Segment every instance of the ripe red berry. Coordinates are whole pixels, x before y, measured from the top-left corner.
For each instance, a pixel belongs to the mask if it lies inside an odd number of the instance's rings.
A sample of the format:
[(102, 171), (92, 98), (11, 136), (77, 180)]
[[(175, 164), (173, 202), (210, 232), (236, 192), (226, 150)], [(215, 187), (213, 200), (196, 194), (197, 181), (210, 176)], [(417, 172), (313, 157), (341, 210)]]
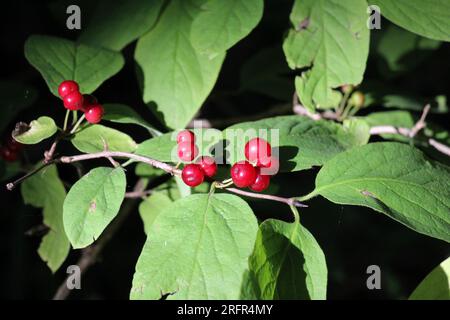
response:
[(21, 150), (22, 150), (23, 146), (23, 144), (22, 144), (11, 137), (6, 144), (6, 148), (7, 148), (12, 151), (17, 152)]
[(195, 136), (193, 132), (189, 130), (183, 130), (179, 132), (177, 136), (177, 143), (179, 144), (183, 142), (195, 142)]
[(65, 80), (59, 85), (58, 90), (59, 95), (62, 99), (68, 94), (73, 92), (77, 92), (79, 91), (79, 87), (77, 83), (75, 81), (69, 80)]
[(82, 108), (83, 104), (83, 98), (82, 94), (78, 91), (73, 91), (75, 92), (68, 93), (63, 99), (64, 104), (65, 108), (69, 109), (70, 110), (78, 110)]
[(85, 111), (85, 116), (87, 121), (92, 124), (95, 124), (100, 122), (104, 113), (104, 111), (103, 106), (99, 104), (94, 104), (96, 105), (90, 105)]
[(85, 112), (85, 111), (89, 109), (89, 107), (98, 103), (97, 99), (92, 95), (88, 94), (83, 94), (83, 106), (82, 104), (81, 110)]
[(215, 158), (213, 158), (209, 156), (202, 156), (199, 161), (198, 163), (201, 168), (206, 176), (211, 177), (212, 177), (216, 174), (217, 170), (217, 165), (214, 159)]
[(199, 165), (193, 164), (188, 164), (183, 168), (182, 173), (182, 179), (187, 186), (194, 187), (199, 185), (203, 182), (204, 178), (204, 174), (202, 170)]
[(13, 151), (6, 147), (2, 147), (4, 148), (1, 148), (1, 156), (5, 161), (9, 162), (13, 162), (17, 160), (18, 158), (17, 152)]
[(248, 162), (246, 161), (242, 161), (234, 164), (231, 169), (231, 177), (235, 185), (241, 188), (247, 187), (254, 183), (256, 178), (256, 172), (255, 168)]
[(263, 166), (267, 165), (270, 161), (271, 153), (271, 147), (269, 143), (265, 140), (260, 138), (254, 138), (248, 142), (245, 146), (245, 156), (248, 161), (257, 166)]
[(256, 178), (253, 184), (249, 187), (252, 191), (259, 192), (263, 191), (263, 190), (267, 189), (270, 183), (270, 176), (261, 174), (260, 170), (258, 167), (256, 170)]
[(185, 162), (189, 162), (195, 159), (198, 154), (199, 151), (197, 146), (192, 142), (182, 142), (178, 144), (178, 156), (180, 160)]
[(261, 172), (265, 175), (274, 175), (278, 173), (279, 169), (279, 159), (276, 157), (272, 156), (269, 163), (263, 166), (261, 166)]

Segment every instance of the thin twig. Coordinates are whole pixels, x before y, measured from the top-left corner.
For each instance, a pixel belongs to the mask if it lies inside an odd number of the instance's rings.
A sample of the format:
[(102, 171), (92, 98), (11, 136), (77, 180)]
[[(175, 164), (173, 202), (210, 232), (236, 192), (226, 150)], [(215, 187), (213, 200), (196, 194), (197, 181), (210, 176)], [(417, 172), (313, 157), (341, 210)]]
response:
[[(370, 135), (393, 134), (398, 134), (404, 136), (408, 138), (414, 138), (426, 125), (425, 119), (428, 114), (430, 109), (430, 105), (426, 105), (420, 118), (416, 123), (411, 129), (407, 128), (390, 126), (375, 126), (370, 129)], [(429, 138), (427, 141), (429, 145), (433, 147), (438, 151), (450, 157), (450, 147), (447, 146), (435, 140), (436, 139)]]
[(65, 163), (70, 163), (74, 162), (87, 160), (101, 158), (106, 158), (110, 157), (115, 158), (126, 158), (134, 160), (140, 162), (146, 163), (156, 168), (162, 169), (164, 171), (173, 175), (180, 175), (182, 170), (176, 169), (170, 165), (166, 163), (147, 157), (138, 155), (131, 153), (115, 151), (103, 151), (101, 152), (71, 156), (64, 156), (60, 158), (60, 162)]
[[(117, 216), (94, 244), (82, 250), (82, 253), (76, 265), (80, 268), (80, 275), (84, 274), (88, 269), (92, 265), (96, 262), (102, 250), (110, 240), (133, 210), (137, 202), (135, 199), (130, 199), (123, 204), (122, 208)], [(67, 285), (68, 277), (61, 283), (52, 300), (63, 300), (67, 298), (71, 291)], [(139, 180), (134, 187), (133, 192), (141, 192), (145, 187), (143, 180)]]
[(47, 162), (45, 162), (40, 166), (34, 169), (23, 176), (14, 181), (7, 184), (6, 186), (7, 190), (11, 191), (19, 184), (28, 178), (34, 175), (46, 167), (58, 161), (53, 159)]
[(294, 113), (298, 115), (305, 116), (315, 121), (322, 119), (334, 120), (338, 120), (339, 116), (334, 112), (330, 111), (326, 111), (322, 113), (312, 113), (308, 110), (302, 105), (300, 103), (298, 99), (298, 97), (296, 93), (294, 93), (293, 98), (292, 105), (292, 109)]
[(425, 120), (427, 115), (428, 115), (430, 109), (430, 105), (428, 103), (424, 108), (423, 112), (420, 118), (413, 127), (410, 131), (409, 136), (411, 138), (413, 138), (418, 132), (424, 128), (425, 128), (426, 124)]
[(264, 194), (248, 192), (240, 189), (232, 188), (225, 188), (223, 189), (236, 194), (237, 194), (253, 198), (263, 199), (268, 200), (284, 203), (291, 206), (302, 207), (309, 207), (306, 205), (301, 203), (301, 202), (294, 198), (286, 198), (278, 196)]
[(125, 198), (144, 198), (151, 194), (152, 192), (152, 190), (146, 190), (142, 191), (133, 191), (125, 193)]

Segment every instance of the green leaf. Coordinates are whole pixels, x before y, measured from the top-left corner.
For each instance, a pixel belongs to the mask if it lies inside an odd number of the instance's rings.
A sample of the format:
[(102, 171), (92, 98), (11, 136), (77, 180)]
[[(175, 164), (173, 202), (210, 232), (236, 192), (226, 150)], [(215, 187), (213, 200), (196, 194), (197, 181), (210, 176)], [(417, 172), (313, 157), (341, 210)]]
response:
[(287, 65), (284, 55), (280, 47), (272, 47), (263, 49), (247, 60), (241, 69), (240, 82), (241, 90), (246, 90), (269, 96), (282, 101), (291, 101), (294, 90), (294, 85), (292, 80), (293, 76), (288, 76), (291, 71)]
[[(160, 161), (178, 163), (176, 136), (178, 131), (174, 131), (160, 136), (149, 139), (139, 144), (135, 153), (144, 156), (150, 157)], [(211, 150), (222, 138), (222, 132), (216, 129), (192, 129), (196, 136), (196, 143), (199, 149), (200, 154), (205, 155), (211, 155)]]
[(219, 0), (210, 0), (205, 2), (200, 13), (195, 18), (191, 28), (191, 40), (193, 45), (199, 52), (208, 54), (211, 57), (226, 51), (251, 32), (256, 26), (262, 18), (264, 4), (263, 0), (229, 0), (225, 1)]
[(289, 223), (272, 219), (263, 222), (260, 226), (253, 253), (249, 260), (250, 272), (256, 287), (257, 299), (271, 300), (276, 299), (308, 299), (319, 300), (326, 299), (327, 273), (327, 268), (324, 254), (314, 237), (299, 222)]
[(13, 134), (13, 138), (17, 141), (23, 144), (36, 144), (50, 137), (57, 131), (57, 127), (53, 119), (49, 117), (43, 116), (35, 120), (34, 120), (28, 125), (21, 123), (20, 128), (18, 132), (14, 131)]
[[(345, 129), (340, 125), (330, 121), (321, 120), (317, 121), (304, 117), (294, 115), (292, 116), (282, 116), (264, 119), (259, 121), (239, 123), (226, 129), (224, 136), (229, 142), (227, 149), (234, 157), (232, 162), (244, 159), (243, 151), (246, 138), (250, 139), (258, 135), (261, 130), (268, 135), (267, 137), (271, 143), (273, 148), (278, 147), (281, 171), (295, 171), (308, 169), (314, 166), (322, 165), (337, 154), (361, 143), (352, 131)], [(279, 136), (279, 141), (271, 141)]]
[(153, 102), (157, 104), (155, 111), (158, 117), (170, 128), (182, 128), (186, 126), (202, 105), (217, 79), (225, 54), (222, 53), (211, 59), (206, 55), (199, 53), (192, 45), (190, 41), (190, 31), (193, 18), (201, 11), (194, 0), (173, 0), (167, 6), (158, 21), (157, 25), (149, 32), (139, 39), (135, 53), (135, 58), (144, 76), (143, 87), (143, 99), (145, 103)]
[(89, 22), (87, 27), (83, 28), (83, 31), (79, 38), (81, 42), (87, 43), (95, 46), (99, 46), (113, 50), (120, 51), (127, 45), (149, 30), (155, 23), (157, 19), (164, 0), (154, 0), (150, 1), (146, 0), (121, 0), (117, 1), (101, 0), (97, 5), (93, 14), (88, 16)]
[(367, 144), (370, 138), (370, 126), (365, 120), (356, 118), (350, 118), (352, 119), (348, 119), (344, 120), (343, 125), (344, 129), (345, 129), (352, 134), (351, 135), (353, 138), (353, 144), (356, 145), (362, 145)]
[(0, 107), (2, 111), (2, 115), (0, 118), (0, 132), (3, 132), (8, 125), (17, 115), (20, 111), (28, 107), (34, 103), (37, 97), (37, 91), (32, 87), (28, 85), (10, 80), (0, 80)]
[(445, 260), (439, 265), (435, 268), (427, 275), (413, 292), (409, 298), (409, 300), (450, 300), (450, 257)]
[(365, 0), (296, 0), (290, 18), (293, 27), (282, 45), (289, 65), (292, 69), (311, 68), (296, 79), (297, 92), (303, 105), (312, 111), (317, 107), (322, 108), (336, 107), (339, 97), (339, 93), (333, 89), (345, 84), (359, 84), (362, 80), (368, 54), (370, 33), (366, 25), (367, 15), (367, 4)]
[[(405, 128), (411, 128), (414, 126), (415, 122), (414, 118), (410, 112), (406, 111), (399, 111), (374, 112), (364, 117), (360, 117), (366, 121), (371, 127), (378, 126), (391, 126)], [(397, 134), (382, 134), (381, 136), (385, 139), (390, 140), (405, 141), (409, 141), (410, 139), (404, 136)]]
[(34, 35), (29, 37), (25, 43), (25, 57), (41, 74), (44, 78), (51, 92), (58, 97), (58, 86), (62, 81), (70, 79), (78, 82), (81, 93), (91, 93), (97, 89), (105, 80), (111, 77), (119, 71), (124, 66), (124, 59), (120, 53), (98, 47), (94, 47), (60, 38), (48, 36)]
[(316, 188), (312, 193), (300, 199), (307, 199), (318, 194), (335, 203), (366, 206), (383, 213), (397, 221), (420, 233), (450, 242), (450, 172), (447, 166), (427, 160), (422, 152), (408, 145), (390, 142), (374, 143), (352, 149), (338, 155), (323, 166), (316, 178)]
[(97, 124), (95, 125), (88, 125), (78, 132), (75, 135), (71, 140), (72, 144), (79, 150), (86, 153), (91, 153), (103, 151), (107, 142), (108, 150), (112, 151), (133, 152), (137, 147), (136, 142), (126, 134), (114, 129), (106, 127), (102, 125)]
[(257, 222), (248, 204), (238, 197), (230, 194), (195, 194), (176, 201), (157, 216), (153, 223), (148, 231), (148, 237), (137, 263), (130, 295), (131, 299), (159, 299), (162, 295), (169, 294), (168, 299), (238, 299), (242, 280), (248, 264), (248, 260), (253, 248), (257, 231)]
[(450, 41), (450, 2), (446, 0), (431, 0), (427, 1), (419, 0), (369, 0), (368, 3), (379, 6), (381, 14), (388, 19), (398, 25), (410, 31), (425, 37), (437, 40)]
[(162, 175), (166, 173), (163, 170), (156, 168), (145, 163), (137, 163), (136, 167), (135, 168), (135, 174), (140, 177), (143, 177), (151, 179)]
[(122, 104), (104, 104), (105, 113), (102, 119), (105, 120), (117, 123), (130, 124), (134, 124), (138, 125), (147, 129), (152, 136), (158, 136), (162, 134), (159, 131), (155, 129), (136, 112), (130, 107), (126, 105)]
[(62, 182), (59, 177), (56, 166), (52, 165), (25, 180), (21, 186), (21, 192), (25, 203), (36, 207), (43, 208), (43, 223), (49, 227), (49, 231), (42, 239), (38, 251), (41, 258), (45, 261), (52, 272), (56, 272), (65, 260), (70, 250), (70, 244), (64, 230), (63, 221), (63, 204), (66, 196), (66, 192)]
[(143, 201), (141, 203), (139, 207), (139, 212), (144, 224), (144, 230), (146, 234), (147, 234), (156, 217), (174, 202), (166, 195), (163, 193), (155, 192), (152, 194)]
[(385, 30), (381, 38), (377, 44), (376, 49), (377, 53), (382, 57), (387, 65), (386, 76), (391, 77), (394, 75), (411, 70), (425, 60), (432, 51), (440, 47), (441, 42), (421, 37), (413, 33), (409, 32), (394, 25), (389, 25)]
[(71, 244), (76, 249), (86, 247), (94, 242), (118, 213), (125, 195), (126, 183), (126, 177), (123, 169), (119, 167), (114, 169), (105, 167), (99, 167), (92, 170), (75, 183), (70, 190), (64, 202), (64, 209), (63, 213), (64, 227)]

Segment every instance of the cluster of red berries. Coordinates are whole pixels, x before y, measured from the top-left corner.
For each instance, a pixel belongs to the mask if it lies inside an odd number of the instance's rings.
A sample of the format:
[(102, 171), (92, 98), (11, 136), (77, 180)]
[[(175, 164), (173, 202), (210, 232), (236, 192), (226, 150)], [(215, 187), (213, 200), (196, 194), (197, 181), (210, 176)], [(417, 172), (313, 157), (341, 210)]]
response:
[(260, 192), (268, 188), (270, 184), (270, 179), (271, 175), (261, 173), (262, 168), (267, 168), (267, 172), (273, 172), (272, 175), (276, 173), (278, 169), (278, 160), (274, 157), (272, 157), (272, 149), (270, 144), (266, 140), (259, 138), (255, 138), (246, 143), (244, 151), (247, 161), (241, 161), (234, 164), (231, 169), (231, 177), (235, 186), (242, 188), (249, 187), (252, 191)]
[(23, 147), (23, 145), (11, 137), (4, 144), (0, 149), (1, 158), (6, 161), (9, 162), (13, 162), (17, 160), (19, 154)]
[[(194, 187), (199, 185), (205, 180), (205, 176), (211, 178), (217, 173), (217, 165), (213, 157), (207, 156), (202, 156), (194, 163), (185, 165), (182, 171), (182, 179), (187, 186)], [(195, 142), (195, 136), (193, 132), (189, 130), (180, 131), (177, 136), (178, 151), (177, 153), (180, 160), (184, 162), (191, 162), (197, 157), (199, 150)]]
[(58, 92), (63, 101), (65, 108), (71, 110), (79, 110), (84, 112), (86, 120), (90, 123), (94, 124), (99, 123), (103, 115), (104, 111), (103, 106), (99, 104), (97, 100), (94, 96), (86, 94), (81, 94), (77, 82), (70, 80), (65, 80), (60, 84), (58, 88)]
[[(276, 170), (269, 170), (275, 174), (278, 168), (278, 162), (276, 158), (272, 157), (272, 149), (269, 143), (263, 139), (256, 138), (249, 141), (245, 146), (245, 156), (248, 161), (243, 161), (235, 163), (231, 169), (231, 177), (234, 184), (238, 187), (243, 188), (248, 187), (252, 190), (258, 192), (265, 190), (269, 186), (271, 175), (261, 173), (261, 168), (276, 168)], [(213, 157), (207, 156), (202, 156), (194, 163), (188, 164), (184, 166), (181, 176), (185, 184), (192, 187), (200, 185), (204, 181), (205, 176), (211, 178), (217, 173), (217, 165)], [(177, 136), (178, 152), (177, 153), (180, 160), (184, 162), (191, 162), (197, 157), (199, 150), (195, 142), (195, 136), (193, 132), (189, 130), (182, 130)]]

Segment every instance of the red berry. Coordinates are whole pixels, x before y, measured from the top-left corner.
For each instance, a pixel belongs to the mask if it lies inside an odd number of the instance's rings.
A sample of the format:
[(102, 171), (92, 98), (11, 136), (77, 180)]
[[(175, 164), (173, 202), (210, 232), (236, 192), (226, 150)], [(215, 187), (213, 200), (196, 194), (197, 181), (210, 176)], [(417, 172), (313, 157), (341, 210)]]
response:
[(1, 150), (1, 156), (5, 161), (9, 162), (13, 162), (17, 160), (18, 156), (16, 152), (9, 149), (5, 147), (4, 146)]
[(185, 162), (189, 162), (195, 159), (198, 154), (199, 151), (197, 146), (192, 142), (182, 142), (178, 144), (178, 156), (180, 160)]
[(182, 179), (187, 186), (194, 187), (199, 185), (203, 182), (204, 178), (204, 174), (202, 170), (199, 165), (193, 164), (188, 164), (183, 168), (182, 173)]
[(83, 104), (81, 110), (84, 111), (88, 110), (90, 106), (94, 105), (98, 103), (97, 99), (92, 95), (88, 94), (83, 94)]
[(234, 164), (231, 169), (231, 176), (233, 181), (235, 185), (241, 188), (247, 187), (254, 183), (256, 178), (256, 172), (255, 168), (248, 162), (246, 161), (242, 161)]
[(279, 169), (279, 159), (275, 157), (272, 156), (269, 163), (263, 166), (261, 166), (261, 170), (264, 175), (274, 175), (278, 173)]
[(6, 144), (6, 148), (7, 148), (12, 151), (17, 152), (21, 150), (22, 150), (23, 146), (23, 144), (22, 144), (11, 137), (9, 141)]
[(77, 91), (73, 91), (75, 92), (68, 93), (63, 99), (64, 104), (65, 108), (69, 109), (70, 110), (78, 110), (82, 108), (83, 104), (83, 97), (81, 93)]
[(99, 104), (94, 104), (96, 105), (90, 105), (85, 111), (85, 116), (87, 121), (92, 124), (95, 124), (100, 122), (104, 113), (104, 111), (103, 106)]
[(256, 178), (253, 184), (249, 187), (252, 191), (259, 192), (263, 191), (263, 190), (267, 189), (270, 183), (270, 176), (261, 174), (260, 170), (258, 167), (256, 170)]
[(183, 142), (195, 142), (195, 136), (193, 132), (189, 130), (183, 130), (179, 132), (177, 136), (177, 143), (179, 144)]
[(215, 158), (213, 158), (209, 156), (202, 156), (199, 161), (199, 165), (207, 177), (212, 177), (216, 174), (217, 170), (217, 165), (214, 159)]
[(271, 147), (269, 143), (265, 140), (260, 138), (254, 138), (248, 142), (245, 146), (245, 156), (248, 161), (258, 166), (264, 166), (269, 164), (271, 155)]
[(77, 83), (74, 81), (70, 80), (66, 80), (62, 82), (61, 83), (58, 88), (58, 92), (60, 97), (63, 98), (68, 94), (73, 92), (77, 92), (79, 91), (79, 87)]

